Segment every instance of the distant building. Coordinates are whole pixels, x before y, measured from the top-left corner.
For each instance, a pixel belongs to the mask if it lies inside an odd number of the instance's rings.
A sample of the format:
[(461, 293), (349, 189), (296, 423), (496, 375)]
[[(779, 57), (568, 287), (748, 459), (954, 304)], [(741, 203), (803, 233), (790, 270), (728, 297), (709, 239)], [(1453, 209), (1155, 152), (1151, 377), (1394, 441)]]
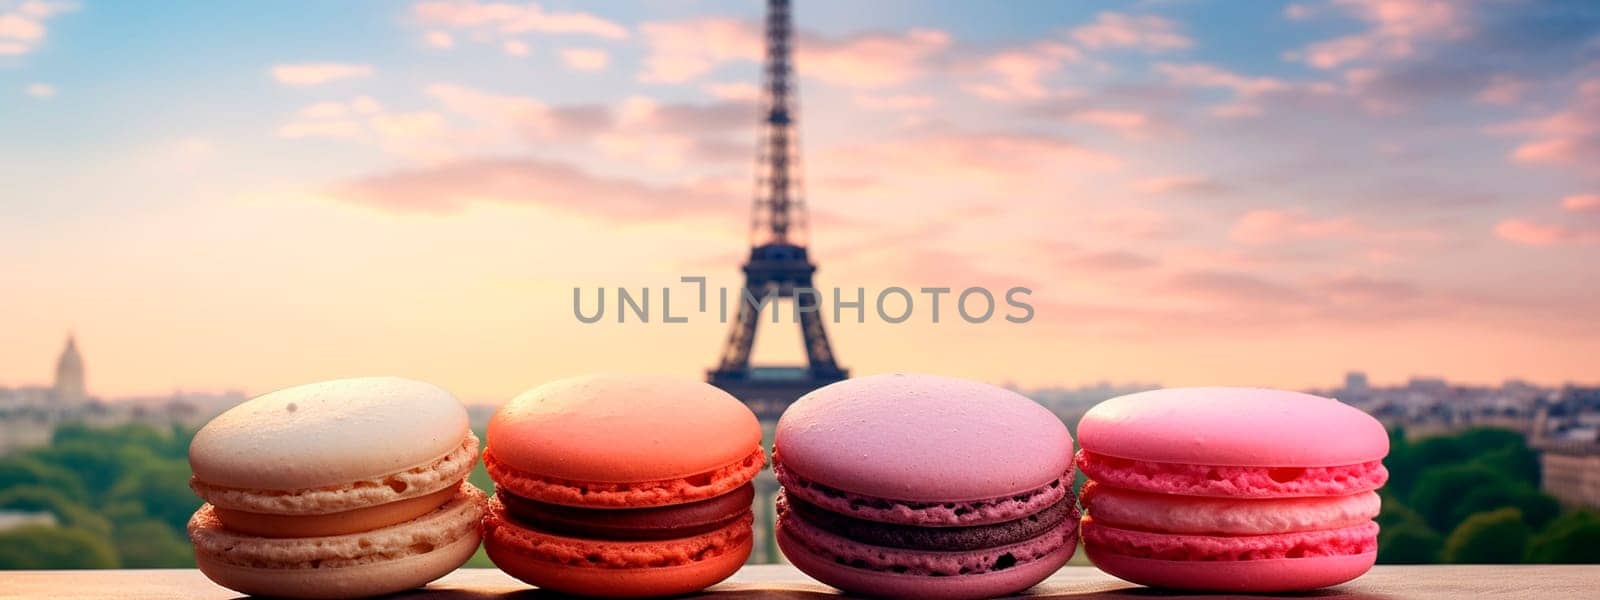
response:
[(85, 403), (87, 398), (83, 360), (76, 346), (74, 336), (69, 334), (66, 345), (58, 359), (53, 389), (56, 402), (64, 406), (76, 406)]
[[(1542, 408), (1535, 419), (1530, 444), (1540, 452), (1541, 484), (1544, 491), (1567, 505), (1600, 509), (1600, 436), (1592, 428), (1581, 432), (1567, 431), (1557, 437), (1550, 436), (1550, 411)], [(1567, 388), (1563, 394), (1594, 397), (1600, 394), (1600, 390), (1592, 388)]]
[(93, 427), (109, 427), (133, 423), (143, 423), (160, 427), (175, 425), (198, 427), (211, 417), (247, 399), (241, 391), (230, 391), (218, 394), (206, 393), (199, 394), (176, 391), (169, 395), (123, 398), (108, 402), (89, 395), (86, 385), (85, 363), (73, 336), (69, 335), (64, 348), (57, 361), (54, 381), (51, 386), (27, 386), (15, 388), (0, 388), (0, 456), (19, 449), (48, 444), (57, 427), (66, 423), (79, 423)]

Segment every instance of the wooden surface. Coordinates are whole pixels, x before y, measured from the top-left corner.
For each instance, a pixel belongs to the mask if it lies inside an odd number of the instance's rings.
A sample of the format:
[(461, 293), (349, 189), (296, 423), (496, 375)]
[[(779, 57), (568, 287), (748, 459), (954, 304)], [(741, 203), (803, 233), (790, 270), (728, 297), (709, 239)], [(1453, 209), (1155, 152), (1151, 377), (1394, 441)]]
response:
[[(1294, 596), (1300, 598), (1402, 599), (1406, 598), (1464, 600), (1475, 598), (1600, 598), (1600, 565), (1518, 565), (1510, 566), (1380, 566), (1358, 580), (1342, 586)], [(0, 599), (118, 598), (123, 599), (231, 599), (240, 595), (215, 585), (196, 570), (113, 570), (105, 571), (0, 571)], [(785, 565), (747, 566), (732, 579), (694, 597), (727, 600), (769, 598), (781, 600), (838, 598), (835, 592)], [(389, 598), (482, 599), (486, 598), (542, 599), (558, 597), (536, 591), (494, 569), (461, 569), (422, 590), (397, 595)], [(1027, 594), (1031, 597), (1096, 599), (1110, 598), (1186, 597), (1127, 584), (1090, 567), (1069, 566)], [(1217, 600), (1224, 595), (1187, 596)]]

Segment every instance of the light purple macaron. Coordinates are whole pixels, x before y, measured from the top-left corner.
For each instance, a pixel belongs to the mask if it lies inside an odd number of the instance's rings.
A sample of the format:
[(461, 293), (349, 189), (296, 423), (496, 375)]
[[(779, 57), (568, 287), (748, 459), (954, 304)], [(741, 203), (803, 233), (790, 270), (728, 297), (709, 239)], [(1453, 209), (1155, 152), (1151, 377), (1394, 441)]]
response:
[(1077, 513), (1071, 487), (1073, 442), (1064, 424), (1048, 410), (1015, 392), (973, 381), (928, 375), (890, 374), (853, 379), (826, 386), (803, 397), (785, 412), (776, 429), (773, 468), (783, 488), (779, 495), (778, 544), (791, 563), (812, 577), (848, 592), (878, 596), (934, 598), (979, 598), (1015, 593), (1035, 585), (1064, 565), (1077, 544)]

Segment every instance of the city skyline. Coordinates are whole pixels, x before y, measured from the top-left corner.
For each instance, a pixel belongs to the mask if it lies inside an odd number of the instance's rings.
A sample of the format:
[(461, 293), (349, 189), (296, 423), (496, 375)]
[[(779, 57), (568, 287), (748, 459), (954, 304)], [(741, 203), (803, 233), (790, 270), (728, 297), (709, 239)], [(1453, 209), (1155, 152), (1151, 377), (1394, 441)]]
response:
[[(821, 287), (1028, 286), (1038, 315), (1030, 324), (831, 322), (828, 333), (851, 372), (926, 371), (1040, 388), (1105, 380), (1316, 388), (1358, 368), (1382, 385), (1421, 374), (1476, 384), (1594, 382), (1600, 335), (1600, 174), (1591, 169), (1600, 152), (1600, 9), (1577, 2), (1450, 3), (1421, 0), (1337, 0), (1278, 4), (1142, 3), (1114, 7), (1042, 2), (1007, 15), (961, 4), (797, 2), (805, 167)], [(581, 325), (570, 313), (573, 287), (668, 287), (687, 275), (736, 288), (748, 213), (760, 39), (758, 2), (617, 5), (451, 2), (306, 6), (290, 18), (253, 5), (143, 7), (102, 2), (0, 1), (0, 165), (0, 280), (0, 387), (43, 382), (65, 331), (74, 330), (88, 360), (90, 393), (109, 397), (242, 388), (254, 394), (309, 380), (382, 373), (434, 381), (472, 402), (498, 402), (542, 381), (600, 369), (700, 376), (727, 331), (719, 322)], [(758, 363), (794, 363), (800, 355), (797, 333), (770, 327), (755, 344)], [(291, 40), (289, 44), (228, 44), (238, 38)], [(129, 22), (164, 35), (128, 36)]]

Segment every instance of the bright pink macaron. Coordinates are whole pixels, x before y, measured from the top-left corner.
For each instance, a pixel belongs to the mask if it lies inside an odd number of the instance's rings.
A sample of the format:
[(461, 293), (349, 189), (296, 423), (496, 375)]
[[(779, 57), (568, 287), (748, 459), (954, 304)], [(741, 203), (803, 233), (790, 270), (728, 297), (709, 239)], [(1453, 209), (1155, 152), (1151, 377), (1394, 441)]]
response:
[(977, 382), (935, 376), (890, 374), (848, 380), (816, 390), (793, 404), (780, 419), (775, 432), (773, 466), (780, 485), (777, 542), (792, 565), (818, 580), (851, 593), (882, 597), (979, 598), (1007, 595), (1032, 587), (1060, 568), (1075, 551), (1077, 512), (1072, 491), (1072, 439), (1063, 423), (1045, 408), (1014, 392)]
[(1373, 417), (1335, 400), (1289, 391), (1243, 388), (1191, 388), (1150, 391), (1110, 399), (1089, 410), (1080, 421), (1078, 465), (1090, 480), (1081, 494), (1085, 513), (1081, 529), (1087, 555), (1096, 566), (1118, 578), (1151, 586), (1202, 591), (1277, 592), (1314, 589), (1346, 582), (1368, 571), (1376, 559), (1378, 490), (1388, 477), (1381, 460), (1388, 452), (1387, 432)]

